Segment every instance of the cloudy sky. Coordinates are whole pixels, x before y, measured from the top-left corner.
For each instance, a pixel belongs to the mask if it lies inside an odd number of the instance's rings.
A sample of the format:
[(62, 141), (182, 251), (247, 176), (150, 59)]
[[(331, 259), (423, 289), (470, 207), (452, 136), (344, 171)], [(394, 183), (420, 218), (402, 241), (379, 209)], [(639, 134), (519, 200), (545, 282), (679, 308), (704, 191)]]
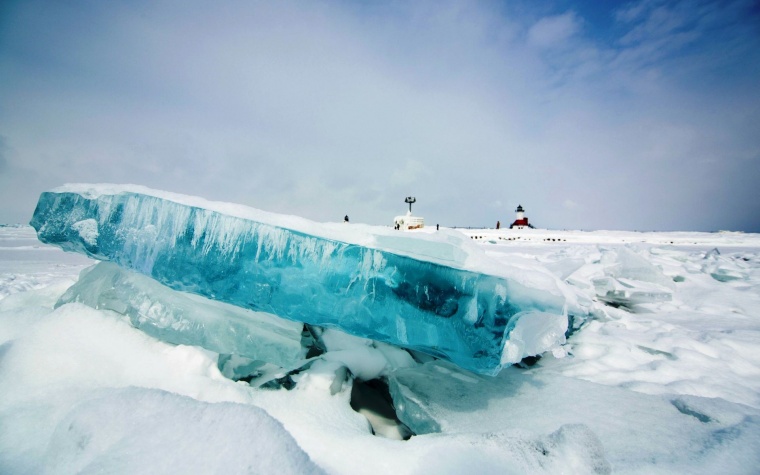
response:
[(390, 225), (393, 216), (405, 212), (404, 196), (416, 195), (415, 211), (433, 225), (486, 226), (510, 222), (519, 203), (536, 226), (561, 229), (712, 230), (727, 229), (760, 232), (760, 6), (755, 0), (529, 1), (226, 1), (4, 1), (0, 3), (0, 223), (29, 222), (40, 192), (70, 182), (131, 183), (325, 221), (339, 221), (347, 213), (354, 222)]

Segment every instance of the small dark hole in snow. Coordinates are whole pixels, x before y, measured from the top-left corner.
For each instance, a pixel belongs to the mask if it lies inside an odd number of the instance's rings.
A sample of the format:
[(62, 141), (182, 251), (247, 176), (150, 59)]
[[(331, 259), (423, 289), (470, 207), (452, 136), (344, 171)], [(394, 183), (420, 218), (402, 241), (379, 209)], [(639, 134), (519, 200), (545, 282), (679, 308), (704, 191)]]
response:
[(301, 342), (302, 347), (307, 348), (306, 360), (320, 355), (324, 353), (324, 349), (320, 345), (318, 336), (314, 333), (320, 330), (309, 325), (305, 325), (302, 331)]
[(379, 378), (367, 381), (354, 380), (353, 384), (350, 402), (352, 409), (366, 417), (371, 425), (373, 434), (388, 438), (400, 440), (408, 440), (415, 434), (403, 423), (398, 419), (387, 383)]
[(518, 367), (525, 368), (531, 367), (535, 365), (541, 358), (540, 354), (535, 356), (530, 356), (523, 358), (520, 362), (516, 364)]

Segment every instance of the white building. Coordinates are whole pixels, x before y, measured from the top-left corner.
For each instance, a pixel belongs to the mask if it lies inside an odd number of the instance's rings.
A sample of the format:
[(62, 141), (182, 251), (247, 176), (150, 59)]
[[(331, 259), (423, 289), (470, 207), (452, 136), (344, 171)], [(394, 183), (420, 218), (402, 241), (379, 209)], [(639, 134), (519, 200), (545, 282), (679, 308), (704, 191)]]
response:
[(424, 218), (415, 216), (412, 216), (411, 212), (407, 212), (407, 214), (403, 216), (396, 216), (394, 219), (394, 229), (405, 230), (419, 229), (424, 227)]
[(394, 219), (394, 229), (407, 231), (405, 230), (419, 229), (424, 227), (424, 218), (412, 215), (412, 204), (417, 201), (415, 198), (410, 196), (405, 198), (405, 202), (409, 205), (409, 209), (405, 216), (396, 216)]

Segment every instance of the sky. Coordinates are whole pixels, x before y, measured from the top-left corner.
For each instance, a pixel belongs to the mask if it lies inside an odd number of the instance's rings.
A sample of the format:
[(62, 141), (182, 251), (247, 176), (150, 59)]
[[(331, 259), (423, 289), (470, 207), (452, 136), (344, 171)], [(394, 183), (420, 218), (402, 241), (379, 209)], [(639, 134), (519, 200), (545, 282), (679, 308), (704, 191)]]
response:
[(519, 203), (534, 226), (555, 229), (593, 229), (760, 232), (760, 3), (751, 0), (515, 1), (172, 1), (4, 1), (0, 3), (0, 223), (28, 223), (41, 192), (68, 183), (130, 183), (324, 221), (350, 221), (390, 226), (407, 208), (404, 197), (416, 196), (413, 211), (430, 225), (490, 227), (512, 223)]

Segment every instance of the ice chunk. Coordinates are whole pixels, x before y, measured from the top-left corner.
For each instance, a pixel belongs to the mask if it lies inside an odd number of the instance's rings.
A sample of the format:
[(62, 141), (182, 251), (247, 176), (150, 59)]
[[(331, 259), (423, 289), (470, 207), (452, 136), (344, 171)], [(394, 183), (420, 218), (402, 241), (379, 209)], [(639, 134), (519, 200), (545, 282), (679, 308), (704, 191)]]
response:
[(643, 304), (661, 302), (666, 302), (672, 300), (672, 291), (660, 285), (626, 279), (599, 278), (593, 280), (597, 295), (601, 301), (608, 303), (614, 306), (621, 306), (630, 308), (636, 305)]
[(592, 280), (599, 300), (618, 306), (631, 307), (641, 304), (664, 302), (672, 300), (673, 286), (673, 280), (664, 275), (662, 271), (650, 262), (629, 248), (622, 247), (615, 250), (603, 249), (601, 255), (601, 264), (604, 269), (604, 277), (598, 277)]
[(747, 280), (748, 276), (745, 267), (745, 263), (722, 256), (719, 249), (715, 248), (705, 255), (702, 267), (702, 272), (709, 274), (714, 279), (720, 282), (729, 282), (737, 280)]
[(109, 310), (128, 316), (133, 326), (156, 338), (170, 343), (200, 346), (219, 353), (236, 355), (285, 367), (293, 366), (306, 355), (301, 345), (302, 324), (282, 319), (270, 314), (255, 312), (221, 302), (217, 302), (187, 293), (174, 291), (150, 278), (129, 270), (125, 270), (110, 262), (103, 262), (82, 271), (79, 281), (67, 290), (57, 303), (55, 307), (72, 302), (80, 302), (96, 309)]
[[(494, 374), (502, 367), (502, 353), (509, 334), (507, 324), (512, 316), (521, 312), (539, 312), (564, 315), (564, 297), (527, 286), (515, 279), (491, 275), (459, 267), (470, 257), (444, 240), (424, 247), (412, 237), (404, 239), (379, 232), (381, 239), (334, 239), (342, 235), (334, 228), (299, 224), (301, 231), (287, 228), (294, 218), (273, 216), (241, 207), (226, 215), (227, 207), (192, 198), (127, 186), (116, 187), (80, 185), (42, 193), (32, 221), (41, 241), (79, 252), (143, 273), (174, 289), (187, 291), (250, 309), (272, 313), (288, 319), (326, 327), (336, 327), (351, 334), (401, 346), (451, 360), (462, 367), (481, 373)], [(93, 219), (97, 224), (96, 231), (80, 223)], [(403, 252), (390, 252), (387, 248), (390, 241)], [(353, 226), (342, 225), (347, 238)], [(427, 257), (419, 248), (434, 254)]]
[(546, 313), (535, 312), (525, 314), (521, 313), (514, 316), (509, 323), (510, 337), (506, 343), (502, 358), (503, 364), (516, 363), (526, 357), (538, 355), (550, 350), (558, 348), (566, 342), (565, 334), (568, 328), (568, 319), (560, 315)]
[(601, 262), (605, 267), (605, 274), (612, 277), (619, 279), (621, 278), (655, 284), (668, 288), (673, 288), (672, 280), (663, 274), (662, 270), (657, 267), (648, 260), (638, 254), (631, 249), (626, 247), (621, 247), (614, 250), (608, 249), (602, 249)]

